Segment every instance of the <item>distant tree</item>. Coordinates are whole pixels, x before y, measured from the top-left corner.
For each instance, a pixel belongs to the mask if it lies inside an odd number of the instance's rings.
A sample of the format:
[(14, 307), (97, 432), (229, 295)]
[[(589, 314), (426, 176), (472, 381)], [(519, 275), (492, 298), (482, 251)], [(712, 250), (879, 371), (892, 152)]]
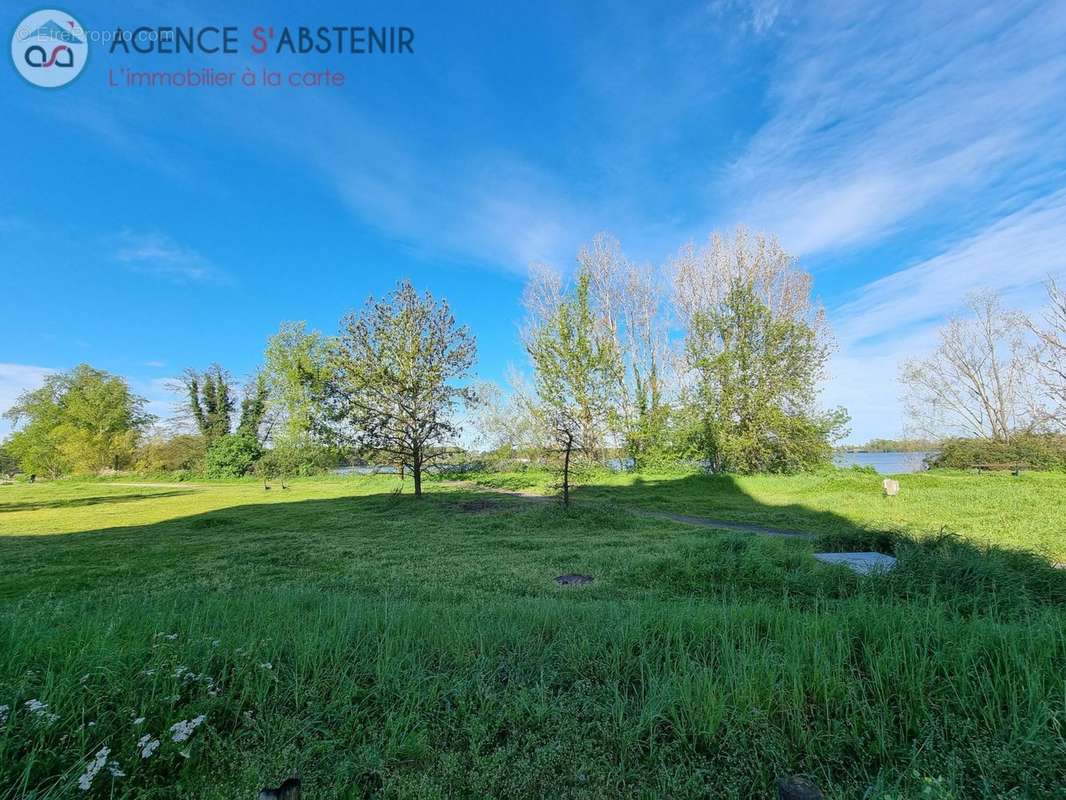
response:
[(810, 468), (831, 460), (832, 444), (846, 432), (847, 414), (843, 409), (818, 411), (816, 404), (820, 382), (824, 379), (832, 344), (823, 311), (810, 300), (811, 276), (795, 268), (794, 260), (772, 237), (750, 235), (740, 228), (731, 242), (716, 234), (705, 250), (684, 249), (675, 266), (675, 302), (685, 329), (685, 364), (691, 371), (691, 384), (687, 393), (686, 421), (696, 455), (708, 460), (715, 469), (743, 472), (790, 472)]
[(262, 373), (257, 373), (247, 386), (241, 404), (241, 414), (236, 433), (261, 441), (270, 434), (262, 430), (266, 418), (268, 391), (266, 380)]
[(179, 434), (168, 437), (159, 434), (143, 445), (137, 454), (136, 469), (146, 472), (173, 472), (185, 470), (197, 470), (202, 464), (206, 449), (206, 443), (203, 437), (198, 435)]
[(11, 475), (18, 471), (18, 459), (4, 447), (0, 445), (0, 475)]
[(68, 372), (49, 375), (41, 388), (23, 393), (14, 406), (3, 415), (16, 427), (5, 446), (24, 471), (56, 477), (69, 472), (93, 472), (105, 468), (122, 468), (131, 462), (140, 438), (154, 418), (145, 411), (146, 400), (133, 394), (124, 379), (83, 364)]
[(475, 433), (475, 447), (498, 457), (509, 458), (537, 449), (540, 445), (538, 423), (531, 411), (531, 405), (526, 400), (525, 387), (517, 387), (508, 395), (494, 382), (480, 382), (473, 387), (474, 400), (471, 409), (471, 423)]
[(613, 367), (609, 401), (627, 453), (636, 466), (640, 466), (666, 446), (668, 416), (666, 379), (670, 365), (662, 274), (649, 266), (632, 263), (622, 253), (618, 242), (606, 234), (600, 234), (578, 252), (579, 273), (588, 277), (590, 301), (596, 335), (605, 353), (613, 350), (617, 364)]
[(421, 496), (423, 470), (429, 465), (447, 458), (461, 430), (454, 418), (456, 403), (471, 399), (469, 388), (455, 384), (468, 376), (476, 357), (476, 342), (466, 326), (458, 326), (446, 301), (436, 301), (428, 291), (420, 296), (408, 281), (402, 281), (386, 299), (378, 301), (371, 297), (361, 312), (344, 317), (332, 361), (330, 388), (334, 419), (343, 421), (344, 430), (358, 448), (390, 459), (411, 470), (416, 496)]
[(1054, 279), (1049, 279), (1047, 285), (1049, 304), (1044, 312), (1042, 320), (1027, 319), (1026, 323), (1037, 342), (1031, 353), (1036, 366), (1038, 379), (1049, 404), (1047, 416), (1050, 423), (1061, 430), (1066, 430), (1066, 291), (1059, 287)]
[(603, 431), (609, 426), (613, 412), (611, 401), (612, 388), (618, 385), (619, 362), (612, 342), (598, 336), (589, 294), (591, 275), (581, 271), (570, 291), (560, 291), (550, 304), (540, 304), (537, 296), (527, 299), (530, 317), (523, 335), (525, 346), (534, 367), (536, 396), (534, 400), (534, 411), (562, 459), (562, 493), (564, 505), (569, 505), (572, 466), (575, 455), (592, 453), (601, 445)]
[(188, 407), (197, 429), (209, 444), (217, 438), (230, 433), (232, 423), (231, 418), (236, 405), (231, 394), (231, 377), (219, 364), (213, 364), (203, 372), (187, 369), (183, 378), (188, 400)]
[(202, 372), (190, 369), (185, 371), (182, 381), (187, 400), (186, 408), (198, 431), (204, 438), (208, 448), (218, 438), (236, 432), (261, 440), (265, 437), (262, 428), (266, 416), (268, 391), (265, 377), (257, 372), (245, 388), (241, 402), (239, 419), (234, 428), (234, 415), (236, 404), (233, 377), (217, 363)]
[(330, 340), (316, 331), (307, 331), (305, 322), (283, 322), (277, 333), (270, 337), (266, 350), (264, 372), (268, 393), (268, 401), (280, 418), (274, 438), (276, 446), (305, 449), (321, 426), (324, 413), (324, 397), (331, 375)]
[(1041, 420), (1034, 399), (1032, 354), (1025, 339), (1026, 322), (1022, 315), (1004, 310), (999, 297), (993, 291), (970, 294), (966, 301), (971, 317), (953, 319), (939, 331), (938, 346), (927, 358), (906, 360), (901, 371), (905, 405), (915, 431), (934, 437), (949, 435), (1009, 441), (1015, 433), (1032, 431)]

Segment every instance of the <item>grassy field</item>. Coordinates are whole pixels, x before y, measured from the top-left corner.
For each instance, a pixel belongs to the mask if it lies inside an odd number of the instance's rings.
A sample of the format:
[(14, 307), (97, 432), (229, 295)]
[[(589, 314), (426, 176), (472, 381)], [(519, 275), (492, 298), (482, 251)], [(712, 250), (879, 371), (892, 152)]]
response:
[[(771, 797), (776, 775), (808, 773), (834, 798), (1066, 798), (1066, 574), (1047, 560), (1062, 557), (1064, 476), (907, 476), (899, 498), (883, 499), (878, 476), (831, 472), (824, 476), (736, 479), (676, 475), (603, 477), (577, 491), (573, 510), (439, 481), (420, 502), (387, 477), (297, 481), (287, 490), (249, 483), (130, 485), (98, 482), (0, 486), (0, 797), (253, 798), (258, 789), (299, 771), (308, 797)], [(733, 534), (632, 514), (630, 508), (696, 514), (811, 531), (817, 541)], [(900, 560), (894, 573), (866, 579), (813, 561), (814, 548), (890, 549)], [(509, 489), (544, 488), (546, 476), (476, 476)], [(560, 589), (551, 579), (569, 571), (596, 576), (587, 587)]]

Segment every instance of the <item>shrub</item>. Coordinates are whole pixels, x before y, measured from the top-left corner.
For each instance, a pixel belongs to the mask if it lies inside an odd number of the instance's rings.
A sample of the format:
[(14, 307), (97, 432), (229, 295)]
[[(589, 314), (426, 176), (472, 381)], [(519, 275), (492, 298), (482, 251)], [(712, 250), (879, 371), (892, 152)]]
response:
[(307, 476), (324, 473), (338, 464), (338, 454), (326, 446), (314, 443), (305, 443), (298, 445), (279, 445), (264, 452), (255, 466), (255, 473), (264, 479), (293, 476)]
[(994, 440), (957, 438), (946, 440), (937, 454), (928, 460), (931, 468), (942, 468), (967, 469), (975, 466), (984, 465), (1001, 468), (1017, 465), (1033, 470), (1066, 471), (1066, 436), (1048, 434), (1044, 435), (1018, 435), (1007, 442)]
[(260, 446), (255, 438), (246, 434), (229, 434), (218, 437), (209, 447), (204, 458), (204, 475), (210, 478), (226, 478), (239, 477), (248, 474), (262, 454)]

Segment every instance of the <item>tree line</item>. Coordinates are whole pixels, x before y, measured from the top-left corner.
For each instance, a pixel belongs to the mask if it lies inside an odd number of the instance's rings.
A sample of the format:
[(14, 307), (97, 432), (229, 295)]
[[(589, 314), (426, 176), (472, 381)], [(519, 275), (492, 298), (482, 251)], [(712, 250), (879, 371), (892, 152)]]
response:
[[(571, 277), (543, 264), (533, 268), (523, 296), (526, 313), (520, 332), (529, 372), (515, 371), (506, 387), (471, 380), (477, 353), (475, 336), (455, 319), (447, 302), (402, 281), (385, 298), (373, 298), (343, 318), (333, 336), (314, 331), (301, 322), (285, 322), (267, 342), (262, 365), (242, 387), (221, 365), (185, 372), (175, 387), (183, 398), (181, 413), (163, 429), (122, 378), (85, 365), (46, 378), (43, 387), (24, 393), (5, 415), (15, 426), (0, 452), (0, 463), (48, 476), (103, 470), (192, 471), (214, 478), (256, 473), (266, 478), (319, 471), (347, 457), (392, 465), (410, 476), (419, 495), (425, 470), (458, 458), (461, 442), (496, 460), (549, 462), (559, 467), (565, 499), (574, 466), (616, 459), (637, 468), (685, 462), (730, 472), (796, 472), (827, 464), (849, 421), (845, 409), (823, 409), (817, 401), (834, 345), (824, 310), (812, 295), (812, 280), (773, 237), (740, 229), (731, 236), (713, 235), (704, 246), (686, 245), (666, 264), (655, 266), (629, 261), (616, 240), (602, 234), (580, 250)], [(1062, 427), (1066, 400), (1066, 305), (1056, 285), (1049, 284), (1050, 308), (1041, 322), (1008, 313), (988, 294), (971, 301), (971, 318), (950, 321), (931, 357), (906, 363), (902, 377), (912, 418), (925, 436), (934, 430), (1002, 440)]]

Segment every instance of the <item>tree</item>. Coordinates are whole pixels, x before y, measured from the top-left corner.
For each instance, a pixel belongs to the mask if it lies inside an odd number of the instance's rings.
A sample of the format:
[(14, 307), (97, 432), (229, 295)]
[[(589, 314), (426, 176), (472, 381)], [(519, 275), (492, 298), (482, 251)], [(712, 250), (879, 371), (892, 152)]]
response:
[(624, 257), (617, 241), (605, 234), (600, 234), (578, 253), (579, 273), (588, 276), (590, 299), (597, 339), (601, 342), (605, 353), (613, 351), (617, 364), (613, 372), (614, 380), (610, 388), (610, 401), (621, 429), (627, 453), (638, 467), (652, 454), (665, 446), (668, 411), (665, 400), (664, 373), (668, 365), (667, 322), (663, 306), (663, 286), (659, 275), (651, 266), (634, 264)]
[(531, 314), (524, 333), (525, 345), (534, 367), (536, 392), (535, 411), (562, 456), (562, 488), (564, 505), (569, 505), (570, 477), (573, 457), (577, 453), (589, 454), (599, 448), (602, 431), (607, 428), (611, 413), (610, 395), (612, 386), (617, 386), (619, 362), (611, 342), (597, 335), (590, 299), (590, 274), (579, 271), (574, 287), (568, 293), (562, 290), (548, 303), (543, 303), (544, 295), (527, 293), (527, 307)]
[(283, 322), (277, 333), (270, 337), (266, 350), (264, 371), (269, 401), (280, 417), (280, 425), (275, 437), (275, 447), (306, 448), (320, 428), (323, 420), (325, 391), (331, 377), (330, 340), (315, 331), (307, 332), (305, 322)]
[(231, 432), (231, 419), (235, 406), (231, 393), (231, 377), (217, 362), (201, 373), (191, 369), (186, 370), (183, 380), (188, 400), (188, 407), (197, 429), (209, 444), (215, 439)]
[(139, 471), (152, 472), (171, 472), (196, 469), (201, 465), (205, 455), (205, 440), (199, 435), (178, 434), (167, 438), (160, 435), (145, 443), (137, 457), (136, 467)]
[(848, 415), (841, 408), (822, 413), (816, 406), (819, 384), (824, 378), (832, 343), (823, 311), (810, 300), (811, 277), (795, 268), (793, 259), (773, 238), (738, 230), (731, 243), (715, 233), (706, 249), (684, 248), (675, 266), (675, 302), (686, 330), (684, 361), (691, 374), (686, 415), (695, 451), (715, 469), (743, 472), (773, 471), (788, 472), (811, 468), (831, 459), (831, 444), (844, 433)]
[(93, 472), (105, 468), (117, 469), (130, 464), (141, 436), (154, 419), (145, 410), (146, 400), (133, 394), (124, 379), (83, 364), (68, 372), (49, 375), (41, 388), (23, 393), (14, 406), (3, 415), (16, 427), (5, 447), (17, 459), (23, 471), (56, 477), (69, 472)]
[(537, 423), (521, 390), (517, 388), (508, 397), (497, 383), (483, 382), (473, 387), (474, 401), (471, 408), (471, 423), (476, 435), (475, 445), (480, 449), (501, 458), (512, 458), (519, 454), (536, 448), (537, 436)]
[(18, 471), (18, 459), (4, 447), (0, 445), (0, 475), (12, 475)]
[[(232, 376), (216, 362), (202, 373), (191, 369), (186, 370), (182, 380), (187, 399), (187, 409), (199, 433), (203, 436), (208, 447), (218, 438), (234, 432), (233, 417), (236, 407)], [(236, 431), (260, 441), (265, 437), (262, 428), (266, 416), (267, 404), (267, 384), (263, 375), (257, 372), (244, 389)]]
[(1038, 369), (1038, 379), (1050, 406), (1047, 416), (1052, 424), (1062, 430), (1066, 430), (1066, 291), (1062, 290), (1053, 279), (1049, 279), (1046, 287), (1050, 304), (1044, 312), (1042, 324), (1027, 318), (1026, 323), (1036, 341), (1036, 345), (1032, 351), (1032, 357)]
[(329, 392), (335, 420), (341, 421), (348, 436), (359, 449), (386, 456), (412, 471), (416, 496), (421, 496), (423, 469), (447, 457), (461, 430), (453, 417), (457, 402), (471, 400), (469, 389), (455, 384), (467, 377), (476, 357), (476, 342), (466, 326), (458, 326), (445, 299), (438, 302), (428, 291), (420, 296), (408, 281), (401, 281), (386, 300), (369, 299), (360, 313), (344, 317), (333, 357)]
[(906, 360), (901, 371), (906, 409), (916, 431), (928, 436), (956, 435), (1007, 442), (1017, 433), (1031, 431), (1039, 421), (1032, 386), (1032, 356), (1025, 340), (1025, 319), (1019, 314), (1003, 310), (999, 296), (992, 292), (980, 292), (968, 295), (967, 306), (972, 315), (969, 319), (954, 318), (939, 331), (937, 348), (926, 358)]

